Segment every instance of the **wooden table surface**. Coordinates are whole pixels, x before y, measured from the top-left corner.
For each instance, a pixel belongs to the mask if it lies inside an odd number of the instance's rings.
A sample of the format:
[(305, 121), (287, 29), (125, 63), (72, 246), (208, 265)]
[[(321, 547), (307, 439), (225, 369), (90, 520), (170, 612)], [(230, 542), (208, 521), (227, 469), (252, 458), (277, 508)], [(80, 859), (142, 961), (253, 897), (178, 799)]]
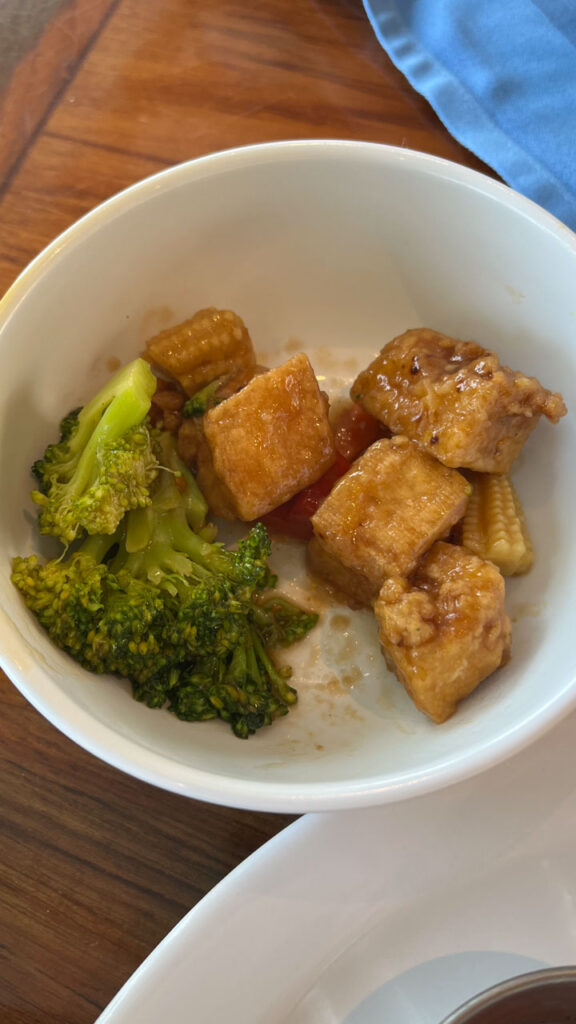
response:
[[(425, 101), (412, 90), (378, 44), (359, 0), (117, 0), (65, 0), (52, 11), (48, 24), (30, 26), (29, 39), (0, 95), (0, 295), (39, 251), (74, 220), (117, 191), (165, 167), (220, 149), (270, 140), (319, 137), (360, 139), (423, 150), (485, 171), (485, 167), (450, 137)], [(155, 789), (99, 762), (63, 736), (31, 707), (4, 676), (0, 680), (0, 1020), (1, 1024), (89, 1024), (170, 928), (239, 862), (291, 822), (285, 816), (213, 807)]]

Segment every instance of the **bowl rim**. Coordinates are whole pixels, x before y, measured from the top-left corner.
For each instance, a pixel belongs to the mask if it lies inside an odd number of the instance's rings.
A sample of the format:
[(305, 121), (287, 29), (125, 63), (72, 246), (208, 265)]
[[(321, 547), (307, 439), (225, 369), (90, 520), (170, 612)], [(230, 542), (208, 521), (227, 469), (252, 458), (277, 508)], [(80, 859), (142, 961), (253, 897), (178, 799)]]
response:
[(559, 987), (565, 982), (576, 985), (576, 965), (564, 965), (526, 972), (512, 977), (489, 987), (467, 1000), (442, 1020), (441, 1024), (468, 1024), (471, 1014), (473, 1023), (475, 1014), (493, 1008), (498, 1009), (500, 1001), (517, 994), (528, 994), (537, 990), (543, 986), (547, 989)]
[(367, 141), (335, 138), (319, 139), (286, 139), (220, 150), (187, 160), (153, 173), (135, 182), (99, 203), (61, 232), (24, 267), (0, 299), (0, 325), (15, 307), (22, 295), (44, 271), (44, 266), (82, 237), (88, 236), (104, 222), (166, 187), (176, 188), (190, 177), (200, 177), (225, 170), (228, 165), (248, 165), (261, 158), (274, 162), (291, 155), (298, 156), (316, 150), (330, 152), (350, 160), (362, 152), (363, 158), (402, 164), (409, 163), (421, 172), (473, 188), (502, 202), (555, 235), (572, 250), (576, 251), (576, 232), (534, 201), (516, 191), (502, 181), (490, 177), (484, 173), (448, 159), (418, 150)]
[[(291, 813), (359, 808), (420, 796), (469, 778), (515, 755), (542, 736), (576, 706), (576, 679), (572, 680), (539, 710), (537, 723), (531, 715), (456, 761), (448, 759), (427, 769), (406, 770), (384, 779), (373, 778), (349, 781), (302, 783), (241, 779), (187, 766), (117, 733), (61, 692), (46, 698), (46, 676), (37, 660), (25, 673), (21, 671), (18, 634), (3, 608), (0, 617), (3, 624), (0, 666), (23, 695), (50, 723), (88, 752), (132, 776), (169, 791), (221, 805), (263, 811)], [(54, 239), (21, 272), (0, 301), (0, 332), (48, 266), (61, 255), (97, 232), (102, 225), (151, 198), (156, 192), (175, 189), (194, 180), (258, 163), (306, 160), (317, 153), (333, 159), (370, 161), (379, 165), (408, 166), (413, 172), (442, 179), (485, 194), (548, 233), (576, 256), (576, 234), (550, 213), (501, 182), (482, 173), (446, 159), (415, 150), (378, 143), (335, 139), (297, 139), (224, 149), (166, 168), (134, 183), (93, 208)]]

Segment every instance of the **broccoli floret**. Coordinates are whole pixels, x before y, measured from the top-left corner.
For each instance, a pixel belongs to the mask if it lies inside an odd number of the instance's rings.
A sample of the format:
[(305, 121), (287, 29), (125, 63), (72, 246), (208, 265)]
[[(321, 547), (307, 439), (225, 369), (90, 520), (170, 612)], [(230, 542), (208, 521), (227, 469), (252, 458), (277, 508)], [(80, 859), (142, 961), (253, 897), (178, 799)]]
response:
[(90, 538), (84, 549), (77, 551), (66, 561), (55, 559), (42, 564), (35, 555), (13, 558), (12, 581), (22, 595), (26, 604), (35, 615), (54, 643), (77, 660), (83, 662), (89, 634), (100, 617), (103, 605), (104, 585), (107, 570), (100, 560), (105, 554), (110, 542), (109, 537), (106, 544), (101, 544), (101, 538)]
[(254, 621), (258, 628), (260, 638), (268, 646), (274, 647), (279, 646), (286, 647), (304, 638), (316, 624), (318, 620), (318, 615), (300, 608), (283, 596), (274, 594), (264, 599), (256, 605), (254, 613)]
[(204, 415), (209, 409), (214, 407), (219, 404), (220, 400), (218, 396), (218, 392), (224, 380), (224, 377), (219, 377), (206, 385), (186, 401), (182, 409), (182, 415), (186, 418), (196, 417)]
[[(218, 542), (210, 542), (191, 529), (184, 508), (180, 507), (157, 513), (153, 504), (139, 517), (136, 529), (131, 522), (132, 512), (127, 515), (127, 533), (130, 538), (130, 553), (125, 546), (113, 559), (112, 568), (117, 572), (123, 569), (137, 577), (167, 588), (184, 600), (187, 578), (198, 584), (206, 582), (212, 587), (220, 588), (224, 597), (232, 591), (245, 601), (254, 593), (275, 586), (276, 579), (269, 568), (270, 541), (265, 527), (260, 523), (254, 526), (247, 537), (239, 542), (236, 550), (228, 549)], [(134, 538), (137, 531), (143, 538), (148, 536), (147, 544), (138, 550)]]
[(43, 457), (34, 464), (33, 471), (40, 488), (31, 494), (39, 508), (39, 528), (41, 533), (53, 535), (68, 546), (84, 531), (90, 534), (113, 534), (127, 510), (145, 506), (150, 502), (150, 487), (158, 472), (158, 459), (147, 417), (157, 382), (148, 364), (143, 359), (137, 359), (122, 369), (83, 407), (70, 413), (60, 424), (60, 440), (46, 449)]
[(184, 672), (169, 694), (169, 709), (182, 720), (197, 721), (218, 717), (228, 722), (238, 738), (247, 738), (258, 729), (273, 722), (277, 718), (286, 714), (297, 699), (296, 691), (286, 683), (287, 675), (277, 669), (264, 648), (254, 625), (250, 623), (243, 640), (223, 659), (208, 656), (196, 662)]
[[(126, 543), (120, 546), (110, 565), (113, 573), (147, 582), (170, 595), (176, 610), (167, 628), (166, 637), (171, 647), (178, 650), (181, 663), (210, 655), (224, 657), (245, 640), (250, 618), (256, 607), (256, 596), (273, 586), (276, 580), (269, 568), (270, 542), (265, 526), (258, 523), (233, 551), (219, 543), (206, 541), (190, 527), (186, 511), (185, 495), (181, 495), (173, 477), (161, 469), (158, 490), (148, 508), (129, 513), (126, 518)], [(171, 485), (180, 504), (174, 506), (167, 496)]]
[(277, 582), (269, 568), (270, 542), (265, 526), (258, 523), (233, 551), (205, 538), (205, 503), (192, 477), (179, 461), (172, 438), (167, 434), (158, 438), (162, 461), (148, 507), (129, 510), (114, 533), (89, 536), (59, 559), (41, 565), (36, 556), (14, 559), (12, 581), (53, 641), (91, 672), (116, 674), (131, 681), (134, 697), (152, 707), (166, 706), (181, 719), (196, 721), (219, 718), (229, 722), (235, 734), (243, 739), (287, 712), (298, 696), (288, 682), (291, 669), (276, 667), (269, 648), (288, 645), (302, 638), (316, 624), (317, 616), (296, 607), (284, 597), (268, 594)]
[(109, 572), (105, 579), (102, 607), (97, 622), (87, 638), (83, 654), (83, 664), (91, 670), (99, 673), (106, 672), (128, 678), (135, 682), (145, 682), (157, 674), (170, 668), (177, 661), (177, 652), (167, 642), (165, 633), (170, 620), (171, 612), (167, 596), (154, 586), (132, 578), (123, 573), (117, 576)]
[(53, 560), (41, 565), (35, 556), (14, 559), (12, 581), (55, 644), (92, 672), (116, 674), (137, 681), (146, 681), (154, 674), (169, 668), (176, 660), (176, 650), (171, 650), (164, 634), (171, 613), (167, 595), (152, 585), (130, 578), (112, 574), (105, 563), (98, 561), (98, 553), (103, 555), (110, 546), (110, 536), (90, 538), (66, 560)]
[(35, 461), (32, 467), (32, 472), (38, 482), (39, 488), (42, 493), (46, 493), (50, 486), (51, 480), (51, 467), (53, 462), (58, 462), (60, 455), (62, 443), (68, 441), (71, 435), (77, 428), (78, 417), (82, 407), (78, 407), (69, 413), (61, 420), (59, 428), (60, 435), (59, 442), (48, 446), (45, 451), (42, 459)]
[(267, 529), (260, 522), (253, 527), (247, 537), (239, 541), (236, 550), (227, 549), (220, 543), (206, 540), (202, 534), (207, 506), (193, 477), (179, 458), (172, 436), (166, 432), (158, 438), (162, 464), (154, 489), (151, 501), (147, 508), (129, 512), (125, 518), (126, 540), (111, 564), (114, 572), (126, 571), (132, 575), (168, 589), (184, 603), (190, 583), (203, 584), (223, 594), (213, 593), (209, 603), (215, 606), (232, 593), (247, 601), (253, 594), (275, 586), (276, 580), (268, 565), (271, 548)]

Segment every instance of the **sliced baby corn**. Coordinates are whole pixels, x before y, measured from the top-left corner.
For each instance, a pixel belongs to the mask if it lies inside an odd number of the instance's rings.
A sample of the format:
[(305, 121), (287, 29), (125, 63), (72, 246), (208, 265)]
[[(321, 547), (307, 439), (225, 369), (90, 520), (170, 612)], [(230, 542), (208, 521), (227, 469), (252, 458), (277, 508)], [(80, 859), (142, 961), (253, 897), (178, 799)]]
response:
[(527, 572), (532, 565), (534, 556), (533, 550), (520, 500), (508, 476), (485, 473), (470, 474), (473, 488), (461, 527), (462, 545), (480, 557), (492, 561), (504, 575), (515, 575)]
[(211, 307), (196, 312), (193, 317), (177, 325), (167, 328), (148, 341), (146, 347), (146, 358), (166, 373), (177, 380), (187, 394), (191, 396), (214, 380), (244, 374), (247, 381), (253, 375), (256, 363), (255, 353), (249, 333), (240, 317), (230, 310), (221, 310)]

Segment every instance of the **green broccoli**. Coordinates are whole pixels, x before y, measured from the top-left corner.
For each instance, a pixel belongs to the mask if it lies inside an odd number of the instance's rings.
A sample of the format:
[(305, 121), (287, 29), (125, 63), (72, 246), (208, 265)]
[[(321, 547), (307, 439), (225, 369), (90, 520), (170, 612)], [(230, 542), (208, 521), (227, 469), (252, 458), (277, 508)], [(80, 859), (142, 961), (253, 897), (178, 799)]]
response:
[(149, 365), (142, 359), (137, 359), (119, 371), (86, 405), (68, 414), (60, 423), (60, 441), (48, 446), (42, 458), (34, 464), (33, 471), (40, 488), (32, 492), (32, 498), (39, 507), (39, 528), (41, 533), (53, 535), (68, 545), (84, 531), (90, 534), (113, 534), (127, 510), (145, 506), (150, 502), (150, 487), (158, 472), (158, 460), (147, 417), (157, 382)]
[(271, 544), (265, 527), (259, 522), (233, 550), (207, 539), (206, 505), (193, 478), (178, 459), (173, 438), (163, 433), (158, 440), (162, 464), (147, 507), (129, 510), (113, 534), (88, 536), (60, 559), (41, 564), (35, 556), (14, 559), (11, 579), (54, 643), (92, 672), (114, 674), (131, 680), (134, 697), (153, 707), (166, 706), (181, 719), (199, 721), (217, 717), (229, 722), (235, 734), (243, 739), (287, 712), (298, 696), (287, 681), (291, 670), (276, 667), (269, 648), (289, 645), (305, 636), (318, 620), (316, 615), (300, 609), (285, 598), (268, 593), (277, 584), (268, 564)]
[(226, 378), (220, 377), (211, 381), (206, 385), (190, 397), (184, 404), (182, 411), (182, 415), (186, 418), (202, 416), (205, 412), (219, 404), (221, 400), (218, 394), (219, 390)]
[[(205, 534), (206, 503), (195, 480), (178, 456), (173, 437), (164, 431), (158, 439), (161, 466), (148, 508), (131, 511), (125, 517), (125, 539), (111, 563), (113, 572), (126, 571), (131, 575), (166, 588), (183, 601), (189, 576), (197, 584), (220, 588), (222, 595), (242, 592), (247, 599), (254, 592), (272, 588), (277, 583), (269, 568), (270, 543), (267, 531), (262, 524), (257, 524), (244, 539), (240, 540), (235, 551), (227, 549), (221, 544), (207, 540)], [(212, 596), (212, 603), (217, 602), (218, 594)]]
[(260, 728), (271, 724), (277, 718), (286, 714), (297, 699), (297, 692), (286, 682), (291, 670), (279, 671), (263, 646), (256, 627), (250, 623), (243, 642), (237, 645), (226, 661), (208, 656), (196, 662), (183, 673), (182, 677), (169, 693), (169, 709), (182, 719), (195, 721), (217, 716), (230, 723), (233, 731), (239, 738), (246, 738)]
[(12, 581), (22, 595), (26, 604), (33, 612), (54, 643), (82, 662), (88, 636), (101, 612), (103, 599), (104, 584), (108, 569), (100, 562), (109, 547), (110, 537), (104, 545), (102, 538), (88, 538), (84, 549), (78, 551), (66, 561), (55, 559), (44, 564), (39, 561), (36, 555), (14, 558), (12, 566)]
[[(287, 713), (297, 700), (297, 691), (287, 683), (292, 671), (288, 667), (280, 669), (276, 666), (264, 644), (249, 611), (245, 619), (242, 639), (236, 636), (235, 643), (214, 653), (208, 652), (192, 660), (184, 658), (179, 667), (174, 667), (161, 678), (155, 677), (134, 686), (134, 697), (153, 707), (168, 701), (168, 709), (185, 721), (202, 721), (218, 717), (230, 723), (233, 732), (240, 738), (247, 738), (257, 730)], [(310, 628), (318, 619), (302, 611)]]
[(303, 611), (282, 595), (273, 594), (259, 603), (254, 612), (254, 621), (263, 642), (268, 646), (288, 646), (304, 638), (317, 622), (318, 616), (314, 613), (308, 613)]
[(106, 576), (102, 606), (92, 629), (86, 639), (82, 654), (84, 667), (99, 673), (105, 672), (127, 678), (135, 682), (145, 682), (154, 676), (171, 668), (177, 661), (177, 651), (169, 644), (166, 633), (173, 613), (169, 599), (155, 586), (122, 574), (117, 577), (109, 571)]

